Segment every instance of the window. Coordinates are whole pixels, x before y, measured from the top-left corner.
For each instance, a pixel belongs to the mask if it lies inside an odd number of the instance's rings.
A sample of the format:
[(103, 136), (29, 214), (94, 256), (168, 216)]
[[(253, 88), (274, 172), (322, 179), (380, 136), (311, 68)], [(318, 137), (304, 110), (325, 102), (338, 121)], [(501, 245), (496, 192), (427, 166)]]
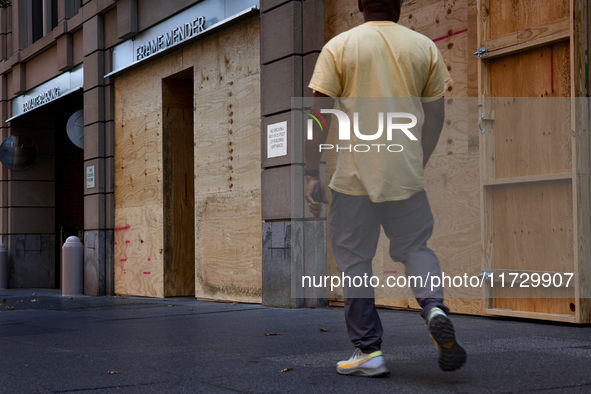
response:
[(51, 30), (53, 30), (58, 24), (58, 0), (51, 0)]
[[(52, 31), (58, 24), (58, 0), (29, 0), (28, 4), (29, 8), (29, 45), (39, 40), (46, 34)], [(75, 0), (76, 4), (81, 0)]]
[(44, 31), (43, 27), (44, 23), (43, 18), (44, 14), (43, 9), (43, 0), (30, 0), (30, 16), (31, 25), (29, 29), (30, 31), (30, 44), (35, 42), (44, 36)]

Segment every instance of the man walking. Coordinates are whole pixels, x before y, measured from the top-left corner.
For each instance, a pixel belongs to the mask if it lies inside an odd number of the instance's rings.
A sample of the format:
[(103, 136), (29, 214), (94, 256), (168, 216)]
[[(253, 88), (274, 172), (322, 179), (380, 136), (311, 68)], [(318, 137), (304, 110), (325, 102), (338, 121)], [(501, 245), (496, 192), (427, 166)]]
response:
[[(332, 198), (329, 216), (332, 248), (340, 271), (348, 277), (372, 275), (372, 259), (375, 255), (381, 225), (390, 241), (390, 257), (405, 264), (406, 276), (417, 276), (425, 280), (429, 277), (441, 277), (439, 262), (433, 251), (426, 244), (432, 233), (433, 219), (424, 186), (423, 169), (436, 146), (444, 121), (444, 95), (452, 82), (441, 55), (435, 44), (426, 37), (398, 24), (403, 0), (359, 0), (359, 8), (366, 23), (339, 35), (326, 44), (320, 55), (309, 87), (314, 90), (315, 101), (314, 110), (320, 112), (326, 97), (339, 98), (340, 102), (355, 98), (408, 98), (405, 104), (418, 119), (414, 134), (416, 141), (401, 142), (402, 151), (358, 152), (354, 149), (340, 150), (336, 171), (331, 180)], [(337, 373), (346, 375), (381, 376), (389, 373), (381, 349), (383, 329), (376, 309), (373, 288), (358, 289), (344, 284), (345, 318), (350, 338), (356, 349), (352, 357), (337, 364)], [(446, 372), (456, 370), (465, 363), (466, 353), (456, 339), (453, 325), (447, 315), (450, 311), (443, 303), (443, 287), (418, 286), (411, 287), (419, 303), (430, 334), (439, 352), (439, 367)], [(318, 147), (326, 142), (328, 129), (313, 132), (313, 139), (306, 142), (306, 198), (311, 212), (318, 218), (323, 203), (313, 200), (314, 189), (319, 181), (318, 172), (321, 153)], [(322, 199), (327, 203), (321, 182)], [(360, 139), (357, 131), (352, 140)]]

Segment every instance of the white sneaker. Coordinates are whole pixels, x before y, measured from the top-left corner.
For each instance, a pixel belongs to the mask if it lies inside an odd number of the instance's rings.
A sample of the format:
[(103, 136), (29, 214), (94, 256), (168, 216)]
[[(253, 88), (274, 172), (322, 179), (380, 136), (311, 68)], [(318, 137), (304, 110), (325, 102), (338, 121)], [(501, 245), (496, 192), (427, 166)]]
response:
[(352, 375), (359, 376), (376, 377), (388, 375), (390, 372), (386, 366), (382, 351), (377, 351), (370, 354), (364, 354), (358, 349), (356, 349), (352, 356), (347, 360), (338, 362), (337, 367), (337, 373), (344, 375)]
[(438, 362), (440, 369), (446, 372), (457, 370), (463, 366), (467, 357), (465, 349), (459, 343), (456, 338), (453, 324), (444, 312), (439, 308), (434, 308), (429, 312), (428, 319), (428, 326), (429, 332), (438, 352)]

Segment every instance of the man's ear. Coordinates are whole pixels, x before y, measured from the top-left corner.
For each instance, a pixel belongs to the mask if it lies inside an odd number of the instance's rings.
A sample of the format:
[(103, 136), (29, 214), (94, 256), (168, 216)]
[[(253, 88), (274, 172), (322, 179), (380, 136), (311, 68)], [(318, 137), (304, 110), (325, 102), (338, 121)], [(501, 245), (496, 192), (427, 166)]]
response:
[(358, 0), (358, 5), (359, 11), (363, 13), (363, 2), (362, 0)]

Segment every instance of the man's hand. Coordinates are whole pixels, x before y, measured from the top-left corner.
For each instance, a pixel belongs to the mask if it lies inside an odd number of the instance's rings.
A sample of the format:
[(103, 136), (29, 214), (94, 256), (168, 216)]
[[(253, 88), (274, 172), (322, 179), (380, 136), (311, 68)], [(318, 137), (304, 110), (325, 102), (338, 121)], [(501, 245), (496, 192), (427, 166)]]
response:
[[(305, 198), (308, 204), (309, 209), (312, 214), (317, 221), (321, 213), (323, 204), (328, 204), (328, 199), (327, 201), (326, 194), (325, 185), (320, 181), (319, 177), (306, 176)], [(320, 182), (320, 190), (322, 198), (322, 202), (314, 201), (313, 196), (314, 191), (318, 182)]]
[[(317, 221), (322, 210), (322, 205), (329, 203), (326, 197), (326, 191), (325, 186), (320, 180), (318, 176), (305, 176), (306, 180), (306, 184), (304, 194), (305, 199), (308, 204), (310, 211), (314, 216)], [(331, 117), (326, 118), (327, 129), (323, 130), (314, 124), (313, 140), (305, 140), (305, 155), (306, 169), (311, 170), (316, 170), (320, 167), (321, 154), (319, 146), (325, 143), (327, 138)], [(320, 113), (324, 104), (327, 104), (327, 100), (328, 96), (319, 92), (314, 92), (315, 99), (313, 109)], [(318, 182), (320, 182), (320, 190), (322, 202), (315, 202), (312, 196)], [(332, 109), (332, 100), (330, 106)]]
[(425, 167), (435, 148), (439, 139), (445, 119), (444, 98), (439, 99), (431, 102), (423, 103), (423, 108), (425, 116), (422, 133), (423, 167)]

